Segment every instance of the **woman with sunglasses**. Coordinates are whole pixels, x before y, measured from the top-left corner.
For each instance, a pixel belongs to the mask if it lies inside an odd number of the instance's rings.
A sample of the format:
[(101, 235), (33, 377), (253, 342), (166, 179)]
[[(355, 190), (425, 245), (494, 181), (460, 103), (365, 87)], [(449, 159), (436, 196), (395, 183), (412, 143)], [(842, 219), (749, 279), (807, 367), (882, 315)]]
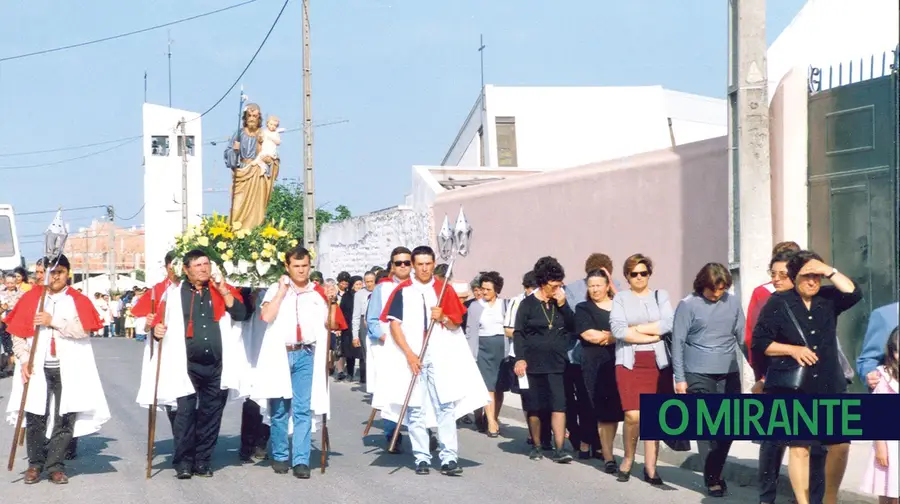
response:
[[(661, 290), (650, 290), (649, 280), (654, 268), (651, 259), (641, 254), (634, 254), (625, 261), (623, 271), (631, 289), (620, 292), (614, 297), (610, 318), (611, 331), (616, 341), (616, 379), (625, 419), (623, 440), (625, 453), (618, 470), (618, 482), (629, 481), (639, 436), (641, 394), (674, 394), (674, 386), (672, 370), (662, 335), (671, 332), (674, 316), (667, 291)], [(644, 456), (644, 480), (653, 485), (662, 485), (663, 481), (657, 474), (658, 441), (645, 441)]]

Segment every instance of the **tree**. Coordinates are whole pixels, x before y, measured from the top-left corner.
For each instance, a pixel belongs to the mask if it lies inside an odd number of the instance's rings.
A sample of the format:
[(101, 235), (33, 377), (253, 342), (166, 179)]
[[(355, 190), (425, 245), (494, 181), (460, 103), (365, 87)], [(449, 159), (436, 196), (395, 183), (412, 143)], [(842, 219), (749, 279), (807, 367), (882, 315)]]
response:
[[(286, 179), (275, 184), (265, 217), (269, 221), (273, 220), (277, 223), (283, 219), (285, 230), (298, 240), (302, 240), (303, 236), (304, 206), (304, 194), (302, 184), (293, 179)], [(316, 210), (316, 227), (317, 235), (324, 223), (343, 221), (351, 217), (351, 211), (344, 205), (337, 205), (334, 213), (320, 208)]]

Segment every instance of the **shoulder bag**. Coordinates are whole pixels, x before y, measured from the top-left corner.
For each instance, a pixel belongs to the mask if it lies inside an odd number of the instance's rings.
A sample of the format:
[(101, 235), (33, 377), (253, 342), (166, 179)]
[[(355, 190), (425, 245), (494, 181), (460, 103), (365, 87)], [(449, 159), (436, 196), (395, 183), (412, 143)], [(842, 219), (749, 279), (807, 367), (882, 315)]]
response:
[[(797, 391), (801, 388), (805, 380), (808, 368), (799, 364), (793, 357), (789, 356), (769, 357), (769, 363), (765, 377), (764, 391), (768, 391), (774, 389)], [(790, 307), (786, 301), (782, 300), (785, 309), (794, 327), (800, 336), (804, 346), (809, 346), (804, 333)]]
[[(660, 338), (664, 343), (666, 353), (669, 364), (672, 365), (672, 338), (673, 336), (671, 331), (670, 331), (660, 336)], [(659, 303), (658, 296), (658, 290), (654, 290), (654, 297), (661, 317), (661, 307)]]

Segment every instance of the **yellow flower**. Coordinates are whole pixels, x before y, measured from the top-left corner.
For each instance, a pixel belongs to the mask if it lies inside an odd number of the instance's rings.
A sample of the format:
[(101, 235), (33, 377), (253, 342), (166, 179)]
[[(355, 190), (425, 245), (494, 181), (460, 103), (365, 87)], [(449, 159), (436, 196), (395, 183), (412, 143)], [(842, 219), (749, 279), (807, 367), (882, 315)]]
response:
[(283, 252), (278, 252), (277, 257), (279, 260), (280, 261), (285, 261), (285, 253)]
[(285, 237), (288, 235), (287, 231), (281, 230), (279, 230), (278, 233), (278, 237), (281, 238)]
[(197, 239), (197, 243), (202, 247), (207, 247), (209, 244), (209, 239), (205, 236), (201, 236)]
[(225, 257), (229, 259), (233, 258), (234, 254), (234, 253), (233, 249), (229, 249), (224, 253)]
[(260, 255), (264, 258), (268, 258), (272, 257), (272, 253), (270, 250), (266, 249), (264, 249), (261, 253)]
[(265, 238), (277, 238), (278, 236), (278, 230), (274, 227), (270, 225), (269, 225), (262, 231), (261, 236)]
[(251, 257), (252, 260), (257, 260), (259, 257), (259, 255), (256, 251), (252, 252)]
[(298, 243), (298, 240), (294, 239), (290, 240), (289, 244), (291, 247), (295, 247)]
[(232, 223), (232, 229), (234, 229), (236, 231), (241, 229), (242, 225), (243, 224), (239, 221), (235, 221), (233, 222)]
[(224, 250), (227, 248), (227, 244), (225, 242), (221, 241), (219, 241), (216, 245), (216, 247), (220, 250)]

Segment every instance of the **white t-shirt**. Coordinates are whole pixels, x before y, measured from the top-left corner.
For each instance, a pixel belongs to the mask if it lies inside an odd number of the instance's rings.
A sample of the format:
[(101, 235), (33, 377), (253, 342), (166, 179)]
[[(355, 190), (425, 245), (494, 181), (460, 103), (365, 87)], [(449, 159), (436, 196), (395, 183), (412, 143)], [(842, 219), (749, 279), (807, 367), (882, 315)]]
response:
[(482, 299), (477, 301), (483, 307), (483, 311), (480, 316), (479, 321), (478, 336), (483, 337), (499, 335), (503, 335), (505, 323), (503, 309), (504, 301), (500, 299), (495, 300), (493, 306), (490, 305)]
[[(507, 328), (514, 329), (518, 309), (521, 303), (526, 297), (526, 293), (521, 293), (521, 294), (510, 300), (506, 315), (504, 322), (504, 327)], [(508, 356), (515, 357), (513, 341), (511, 339)]]
[[(283, 337), (285, 345), (308, 344), (313, 344), (327, 335), (328, 304), (321, 294), (314, 289), (315, 285), (311, 282), (303, 290), (291, 284), (281, 304), (275, 319), (270, 325), (270, 330), (275, 331)], [(272, 301), (275, 297), (279, 289), (279, 284), (272, 286), (267, 290), (263, 300), (263, 305)], [(298, 319), (302, 341), (298, 341), (297, 335)]]

